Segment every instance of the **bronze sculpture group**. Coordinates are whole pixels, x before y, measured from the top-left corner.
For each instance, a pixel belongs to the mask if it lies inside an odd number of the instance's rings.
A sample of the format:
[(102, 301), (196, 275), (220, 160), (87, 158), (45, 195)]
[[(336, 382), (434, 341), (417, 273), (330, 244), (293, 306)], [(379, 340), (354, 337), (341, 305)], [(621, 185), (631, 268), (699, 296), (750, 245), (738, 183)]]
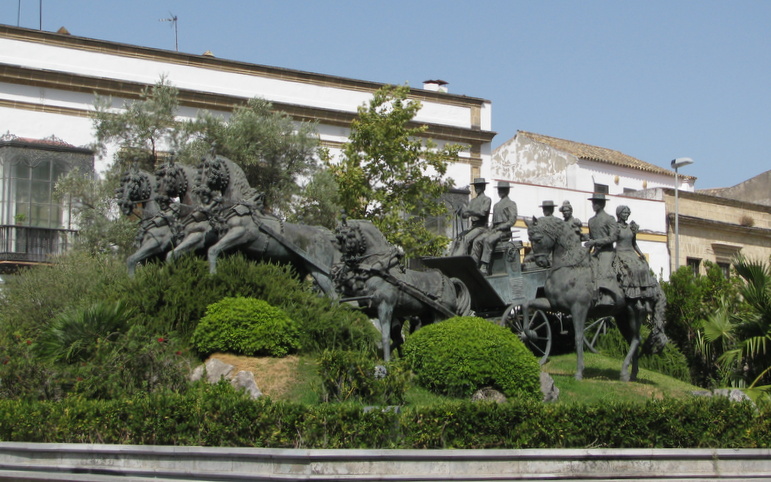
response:
[[(456, 315), (470, 315), (474, 287), (434, 269), (417, 271), (405, 268), (400, 250), (391, 244), (370, 221), (342, 219), (334, 233), (324, 227), (287, 223), (265, 211), (262, 194), (249, 185), (242, 170), (233, 162), (212, 152), (196, 169), (174, 163), (173, 158), (152, 174), (134, 169), (124, 176), (117, 194), (122, 212), (127, 214), (142, 206), (137, 238), (138, 250), (126, 259), (130, 274), (139, 263), (155, 256), (171, 260), (189, 252), (205, 253), (212, 273), (216, 271), (217, 260), (223, 253), (239, 251), (251, 259), (291, 264), (301, 276), (310, 275), (322, 291), (330, 297), (358, 304), (368, 315), (378, 320), (382, 336), (384, 360), (390, 360), (392, 340), (394, 348), (399, 347), (403, 322), (409, 319), (411, 329)], [(637, 224), (628, 222), (629, 208), (618, 207), (618, 222), (604, 212), (604, 199), (593, 195), (596, 214), (589, 222), (589, 237), (581, 232), (581, 222), (572, 217), (572, 207), (565, 202), (560, 209), (565, 220), (553, 216), (554, 202), (543, 202), (545, 216), (527, 223), (534, 258), (539, 266), (551, 266), (543, 290), (544, 296), (527, 301), (523, 308), (557, 311), (572, 315), (578, 354), (577, 379), (583, 374), (582, 336), (586, 317), (612, 314), (631, 346), (622, 370), (622, 380), (636, 378), (640, 327), (648, 313), (654, 313), (655, 338), (663, 343), (663, 296), (636, 243)], [(473, 182), (477, 196), (456, 214), (470, 222), (469, 229), (459, 234), (451, 249), (451, 256), (470, 256), (482, 275), (490, 275), (491, 258), (496, 245), (509, 241), (517, 218), (517, 204), (509, 198), (511, 186), (506, 181), (497, 184), (500, 199), (493, 208), (492, 224), (488, 226), (492, 201), (484, 193), (487, 182), (480, 177)]]

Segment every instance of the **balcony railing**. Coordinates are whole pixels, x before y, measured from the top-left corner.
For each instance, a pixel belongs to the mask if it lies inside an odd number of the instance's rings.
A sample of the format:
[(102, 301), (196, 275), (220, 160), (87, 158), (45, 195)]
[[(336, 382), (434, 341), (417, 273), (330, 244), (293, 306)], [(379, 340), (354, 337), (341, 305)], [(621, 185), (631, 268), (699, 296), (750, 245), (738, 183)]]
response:
[(22, 226), (5, 225), (0, 227), (0, 261), (39, 262), (48, 262), (50, 256), (62, 253), (69, 249), (73, 242), (77, 231), (73, 230), (41, 228)]

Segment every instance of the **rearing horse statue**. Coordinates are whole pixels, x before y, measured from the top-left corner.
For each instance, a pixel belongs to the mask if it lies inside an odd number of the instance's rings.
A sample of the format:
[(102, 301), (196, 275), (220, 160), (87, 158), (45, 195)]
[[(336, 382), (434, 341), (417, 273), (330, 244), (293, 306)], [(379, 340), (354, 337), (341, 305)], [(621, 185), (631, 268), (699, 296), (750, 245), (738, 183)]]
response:
[(197, 198), (193, 193), (195, 171), (194, 167), (178, 164), (171, 160), (158, 167), (156, 174), (157, 181), (154, 198), (159, 207), (158, 213), (142, 222), (137, 236), (139, 247), (134, 253), (127, 258), (127, 264), (129, 275), (133, 275), (137, 264), (147, 259), (164, 254), (171, 250), (178, 241), (183, 229), (182, 220), (191, 211), (193, 206), (197, 204)]
[(203, 159), (198, 168), (193, 193), (199, 197), (200, 201), (199, 207), (184, 219), (184, 237), (177, 246), (167, 254), (167, 260), (172, 260), (188, 252), (206, 249), (216, 243), (222, 231), (226, 229), (224, 217), (224, 213), (231, 207), (241, 201), (249, 201), (258, 197), (257, 191), (250, 187), (242, 169), (232, 161), (222, 156), (212, 155)]
[(571, 226), (558, 218), (546, 223), (533, 217), (532, 221), (526, 221), (528, 232), (536, 262), (541, 266), (546, 266), (546, 256), (551, 255), (551, 268), (544, 286), (544, 297), (525, 303), (524, 310), (534, 309), (558, 311), (572, 316), (577, 358), (575, 378), (579, 380), (583, 378), (584, 363), (583, 356), (585, 323), (588, 317), (595, 318), (606, 316), (613, 316), (619, 329), (629, 344), (629, 350), (623, 362), (620, 377), (622, 381), (633, 381), (637, 378), (641, 327), (649, 314), (653, 313), (653, 328), (650, 338), (657, 338), (665, 343), (663, 332), (663, 315), (665, 300), (659, 286), (653, 298), (628, 299), (623, 296), (603, 296), (600, 303), (595, 289), (596, 261), (587, 248), (583, 247), (579, 236)]

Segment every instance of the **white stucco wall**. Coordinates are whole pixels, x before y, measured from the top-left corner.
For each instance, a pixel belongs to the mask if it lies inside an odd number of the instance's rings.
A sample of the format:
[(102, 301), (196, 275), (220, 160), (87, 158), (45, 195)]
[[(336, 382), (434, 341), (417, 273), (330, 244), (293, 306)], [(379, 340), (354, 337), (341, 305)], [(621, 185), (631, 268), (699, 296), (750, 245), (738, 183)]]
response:
[[(153, 85), (163, 75), (176, 87), (182, 90), (238, 96), (246, 98), (261, 97), (269, 101), (355, 114), (358, 107), (367, 103), (372, 94), (359, 87), (303, 82), (257, 75), (245, 63), (242, 73), (237, 70), (239, 63), (230, 64), (227, 69), (212, 68), (168, 62), (154, 58), (150, 55), (134, 57), (35, 42), (0, 37), (0, 64), (37, 70), (59, 72), (102, 79), (123, 80)], [(0, 122), (10, 133), (20, 137), (41, 138), (54, 135), (71, 144), (79, 146), (93, 143), (91, 120), (85, 115), (93, 109), (94, 98), (91, 94), (51, 88), (42, 88), (17, 84), (0, 84), (0, 100), (29, 106), (38, 105), (47, 107), (41, 110), (0, 108)], [(456, 101), (449, 96), (449, 101), (421, 99), (423, 106), (414, 121), (467, 129), (472, 128), (472, 105)], [(333, 125), (320, 124), (318, 130), (321, 140), (333, 146), (347, 141), (348, 129)], [(471, 170), (468, 162), (451, 167), (450, 175), (458, 185), (464, 185), (471, 181)], [(489, 102), (482, 102), (480, 123), (483, 130), (491, 130), (491, 107)], [(482, 145), (482, 165), (490, 165), (491, 146), (489, 142)], [(112, 158), (110, 152), (96, 162), (97, 171), (102, 171)], [(195, 109), (183, 108), (179, 111), (182, 117), (195, 117)], [(124, 99), (115, 97), (112, 104), (117, 108), (123, 105)], [(71, 113), (50, 113), (54, 108)], [(212, 110), (216, 114), (227, 116), (228, 112)], [(333, 147), (333, 155), (340, 151)]]
[[(605, 211), (615, 217), (617, 206), (626, 205), (631, 209), (630, 221), (635, 221), (640, 227), (641, 231), (638, 237), (638, 246), (648, 258), (650, 266), (654, 273), (665, 280), (669, 280), (669, 254), (666, 241), (667, 230), (665, 201), (658, 199), (643, 199), (631, 197), (609, 195)], [(586, 227), (588, 219), (594, 215), (590, 201), (591, 191), (582, 191), (510, 181), (513, 185), (509, 197), (517, 203), (519, 218), (539, 217), (543, 215), (541, 204), (546, 200), (552, 200), (559, 207), (565, 200), (570, 201), (574, 211), (574, 216), (582, 221)], [(514, 230), (515, 234), (522, 242), (527, 242), (527, 228), (520, 222)], [(487, 193), (495, 203), (499, 199), (493, 185), (499, 180), (506, 180), (496, 178)], [(561, 218), (561, 213), (556, 209), (554, 215)]]

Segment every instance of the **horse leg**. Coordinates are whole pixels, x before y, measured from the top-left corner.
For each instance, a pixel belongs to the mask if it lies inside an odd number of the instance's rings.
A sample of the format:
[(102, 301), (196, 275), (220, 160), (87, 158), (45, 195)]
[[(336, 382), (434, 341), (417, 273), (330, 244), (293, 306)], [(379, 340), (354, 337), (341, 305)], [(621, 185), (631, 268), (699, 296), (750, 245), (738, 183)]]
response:
[(194, 251), (200, 247), (203, 243), (204, 237), (204, 233), (196, 231), (187, 235), (179, 245), (168, 253), (166, 259), (167, 262), (173, 261), (189, 251)]
[(571, 314), (573, 322), (577, 360), (575, 376), (575, 380), (582, 380), (584, 368), (584, 334), (585, 324), (588, 312), (588, 305), (577, 304), (572, 307)]
[(235, 246), (242, 245), (249, 241), (243, 239), (246, 233), (243, 227), (238, 226), (229, 229), (225, 235), (220, 240), (210, 247), (207, 253), (210, 274), (216, 274), (216, 269), (217, 259), (220, 254), (221, 253)]
[(378, 306), (378, 315), (381, 332), (381, 337), (383, 348), (383, 358), (385, 362), (390, 361), (390, 339), (393, 317), (394, 305), (386, 300), (382, 300)]
[(153, 239), (151, 243), (143, 243), (138, 250), (127, 258), (127, 263), (128, 273), (130, 277), (133, 277), (135, 273), (135, 269), (138, 263), (154, 255), (162, 252), (159, 241)]
[[(626, 307), (627, 313), (627, 327), (629, 335), (628, 340), (630, 345), (628, 353), (624, 360), (621, 371), (620, 377), (621, 381), (634, 381), (637, 379), (638, 371), (640, 336), (640, 325), (643, 318), (644, 308), (640, 301), (636, 301), (633, 306)], [(630, 363), (632, 368), (630, 376), (629, 369)]]

